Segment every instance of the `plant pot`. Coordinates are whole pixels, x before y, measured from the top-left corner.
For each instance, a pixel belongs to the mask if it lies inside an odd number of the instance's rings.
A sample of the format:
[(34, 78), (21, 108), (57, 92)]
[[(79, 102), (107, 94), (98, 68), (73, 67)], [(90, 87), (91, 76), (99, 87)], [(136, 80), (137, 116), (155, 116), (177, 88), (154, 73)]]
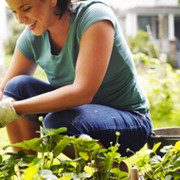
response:
[(180, 127), (168, 127), (170, 128), (165, 128), (153, 129), (153, 130), (150, 136), (147, 145), (148, 143), (148, 148), (150, 149), (154, 148), (152, 147), (159, 142), (161, 142), (161, 144), (156, 153), (159, 155), (162, 155), (162, 153), (160, 153), (160, 149), (164, 146), (171, 145), (176, 145), (174, 144), (178, 141), (180, 141)]

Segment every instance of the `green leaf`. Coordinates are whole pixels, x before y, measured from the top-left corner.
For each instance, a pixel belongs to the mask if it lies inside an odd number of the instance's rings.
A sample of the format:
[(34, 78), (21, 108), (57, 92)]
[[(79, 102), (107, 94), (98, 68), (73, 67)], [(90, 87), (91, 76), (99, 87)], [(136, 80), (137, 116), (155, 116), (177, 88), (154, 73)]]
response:
[(118, 179), (120, 179), (124, 177), (127, 177), (128, 175), (128, 173), (123, 171), (121, 171), (117, 168), (113, 168), (111, 171), (118, 176)]
[(149, 164), (152, 165), (159, 163), (160, 163), (162, 162), (162, 158), (158, 155), (154, 156), (154, 157), (150, 159)]
[(114, 146), (112, 146), (107, 149), (110, 150), (112, 152), (116, 152), (118, 149), (118, 147)]
[(69, 145), (70, 145), (71, 141), (69, 137), (68, 136), (64, 136), (64, 137), (56, 146), (53, 151), (53, 158), (55, 158), (61, 153), (62, 153), (63, 150)]
[(159, 174), (157, 173), (162, 172), (163, 168), (162, 170), (162, 166), (159, 166), (154, 170), (154, 174)]
[(160, 147), (161, 143), (160, 141), (159, 143), (155, 144), (152, 150), (154, 154), (155, 152), (156, 154), (157, 149)]
[(3, 161), (3, 157), (4, 156), (0, 155), (0, 163), (4, 162)]
[(37, 175), (38, 169), (38, 167), (36, 166), (31, 166), (27, 168), (24, 172), (25, 177), (24, 180), (30, 180), (35, 179), (33, 178)]
[(93, 148), (92, 157), (94, 158), (97, 154), (101, 148), (99, 144), (97, 143), (91, 148)]
[(51, 136), (57, 134), (63, 133), (67, 131), (67, 128), (65, 127), (64, 127), (57, 129), (53, 129), (47, 128), (43, 129), (43, 134), (45, 134)]
[(169, 151), (171, 150), (169, 150), (163, 157), (162, 160), (162, 164), (165, 164), (166, 162), (171, 160), (170, 153)]
[(25, 141), (14, 144), (8, 145), (4, 147), (3, 146), (3, 150), (5, 150), (9, 147), (17, 147), (28, 150), (36, 150), (37, 146), (38, 148), (42, 141), (42, 138), (35, 138), (27, 141), (25, 139)]
[(87, 161), (89, 158), (89, 156), (87, 152), (79, 152), (79, 154), (83, 159)]
[(29, 165), (30, 163), (25, 161), (22, 161), (18, 162), (18, 164), (19, 167), (24, 167)]
[(173, 180), (179, 180), (180, 179), (180, 175), (176, 175), (176, 177), (175, 175)]
[(116, 152), (109, 152), (106, 154), (110, 157), (109, 158), (114, 160), (115, 159), (121, 156), (120, 155), (120, 154)]
[(59, 180), (71, 180), (73, 176), (73, 173), (65, 173), (64, 172), (63, 177), (59, 178)]

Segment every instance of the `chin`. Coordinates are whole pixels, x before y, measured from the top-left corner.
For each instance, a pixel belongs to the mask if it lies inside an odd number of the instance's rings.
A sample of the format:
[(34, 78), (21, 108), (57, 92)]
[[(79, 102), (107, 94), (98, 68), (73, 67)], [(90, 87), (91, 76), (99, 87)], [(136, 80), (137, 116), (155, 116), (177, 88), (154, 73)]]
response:
[(32, 31), (32, 33), (36, 36), (40, 36), (46, 32), (47, 31)]

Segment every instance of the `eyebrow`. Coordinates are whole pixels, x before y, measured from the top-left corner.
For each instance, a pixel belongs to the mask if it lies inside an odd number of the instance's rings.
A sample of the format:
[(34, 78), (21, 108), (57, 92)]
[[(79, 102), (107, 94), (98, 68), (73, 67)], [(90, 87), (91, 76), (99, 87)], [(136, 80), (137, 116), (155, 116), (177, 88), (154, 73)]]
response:
[(25, 6), (31, 4), (29, 3), (25, 3), (27, 4), (23, 4), (18, 8), (21, 9)]

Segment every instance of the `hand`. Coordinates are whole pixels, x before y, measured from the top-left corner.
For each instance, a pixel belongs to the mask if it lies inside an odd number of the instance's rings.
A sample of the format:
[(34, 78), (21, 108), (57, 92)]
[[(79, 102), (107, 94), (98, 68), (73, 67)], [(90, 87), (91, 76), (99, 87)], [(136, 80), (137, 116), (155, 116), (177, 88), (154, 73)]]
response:
[(0, 103), (0, 128), (2, 128), (6, 126), (7, 124), (20, 117), (16, 112), (13, 106), (14, 99), (10, 98), (9, 98), (2, 100)]

